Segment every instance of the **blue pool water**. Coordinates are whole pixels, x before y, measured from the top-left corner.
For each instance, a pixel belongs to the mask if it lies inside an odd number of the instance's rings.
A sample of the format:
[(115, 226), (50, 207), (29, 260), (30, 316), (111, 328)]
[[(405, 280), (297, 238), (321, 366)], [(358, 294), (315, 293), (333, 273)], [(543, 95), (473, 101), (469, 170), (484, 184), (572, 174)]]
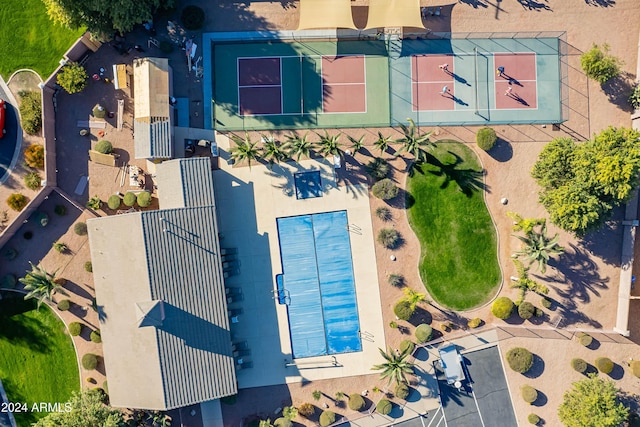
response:
[(294, 357), (298, 358), (361, 351), (362, 346), (359, 334), (360, 328), (355, 290), (350, 240), (347, 228), (348, 223), (346, 211), (333, 212), (282, 218), (278, 218), (277, 222), (283, 271), (282, 286), (286, 292), (290, 332)]

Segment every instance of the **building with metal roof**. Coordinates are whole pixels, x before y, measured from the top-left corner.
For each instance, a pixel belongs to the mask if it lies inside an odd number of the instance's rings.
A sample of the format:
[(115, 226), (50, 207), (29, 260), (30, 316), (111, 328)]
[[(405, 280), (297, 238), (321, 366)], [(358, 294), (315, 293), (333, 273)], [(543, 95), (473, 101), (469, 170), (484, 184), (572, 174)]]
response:
[[(167, 183), (170, 177), (174, 186), (161, 187), (160, 210), (137, 212), (87, 220), (97, 303), (100, 308), (104, 359), (111, 405), (121, 407), (167, 410), (236, 394), (237, 386), (219, 244), (210, 163), (208, 158), (170, 160), (158, 170), (159, 182)], [(196, 192), (209, 193), (210, 197), (197, 197)]]
[(171, 68), (166, 58), (152, 58), (148, 57), (134, 59), (133, 64), (134, 90), (134, 156), (138, 159), (167, 159), (172, 158), (174, 153), (173, 128), (169, 101), (170, 97)]

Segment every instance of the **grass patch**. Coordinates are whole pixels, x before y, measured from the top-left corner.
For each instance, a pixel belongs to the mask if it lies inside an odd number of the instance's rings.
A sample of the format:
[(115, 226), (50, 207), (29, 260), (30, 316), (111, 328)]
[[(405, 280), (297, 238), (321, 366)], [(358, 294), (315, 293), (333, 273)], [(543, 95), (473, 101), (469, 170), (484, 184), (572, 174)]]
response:
[(2, 52), (0, 62), (0, 73), (6, 80), (15, 71), (22, 68), (29, 68), (35, 70), (45, 80), (54, 71), (63, 55), (68, 49), (83, 33), (83, 29), (72, 31), (59, 25), (54, 24), (48, 17), (44, 3), (40, 0), (3, 0), (0, 9), (0, 52)]
[[(70, 398), (72, 390), (79, 390), (79, 372), (74, 349), (70, 337), (66, 335), (64, 325), (50, 309), (44, 304), (38, 312), (27, 305), (23, 305), (25, 312), (11, 316), (0, 316), (0, 374), (9, 402), (26, 402), (30, 409), (34, 402), (65, 402)], [(48, 414), (30, 411), (26, 413), (14, 413), (18, 425), (29, 425)], [(22, 300), (22, 295), (17, 296)]]
[[(501, 276), (497, 258), (497, 240), (496, 233), (483, 198), (482, 168), (474, 153), (462, 144), (451, 141), (439, 141), (437, 148), (431, 151), (426, 163), (416, 166), (407, 181), (407, 190), (414, 202), (408, 208), (408, 221), (421, 243), (420, 275), (426, 288), (436, 302), (451, 309), (462, 310), (478, 306), (488, 301), (497, 291)], [(452, 163), (448, 161), (442, 163), (438, 160), (454, 156), (456, 160)]]

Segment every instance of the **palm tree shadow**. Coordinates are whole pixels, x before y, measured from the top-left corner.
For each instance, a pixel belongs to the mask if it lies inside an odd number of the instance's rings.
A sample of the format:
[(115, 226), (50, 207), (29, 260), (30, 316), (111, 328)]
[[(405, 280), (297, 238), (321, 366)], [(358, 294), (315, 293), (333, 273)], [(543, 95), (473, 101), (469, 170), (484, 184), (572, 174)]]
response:
[(484, 172), (471, 169), (460, 169), (459, 166), (463, 161), (461, 157), (454, 153), (448, 151), (452, 161), (443, 162), (431, 154), (426, 153), (427, 163), (439, 169), (437, 170), (427, 170), (431, 174), (444, 177), (444, 180), (441, 186), (442, 189), (447, 188), (452, 181), (457, 184), (461, 192), (470, 198), (473, 193), (482, 190), (489, 192), (488, 186), (483, 181)]

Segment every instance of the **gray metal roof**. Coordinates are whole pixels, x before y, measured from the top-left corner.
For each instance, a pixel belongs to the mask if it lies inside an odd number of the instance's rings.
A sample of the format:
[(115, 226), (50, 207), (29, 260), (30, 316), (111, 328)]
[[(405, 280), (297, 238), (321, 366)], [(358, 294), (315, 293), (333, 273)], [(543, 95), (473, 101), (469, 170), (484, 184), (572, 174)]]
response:
[(160, 205), (163, 209), (168, 208), (203, 206), (214, 206), (213, 177), (210, 159), (205, 157), (194, 157), (187, 159), (176, 159), (164, 162), (156, 166), (156, 175)]
[(232, 352), (215, 211), (213, 205), (131, 213), (88, 220), (89, 233), (97, 301), (105, 315), (101, 328), (106, 371), (108, 376), (111, 404), (115, 406), (165, 410), (210, 400), (237, 393), (235, 366)]
[(173, 140), (171, 132), (171, 123), (170, 118), (166, 117), (144, 117), (134, 119), (134, 143), (135, 159), (172, 158), (174, 153)]

